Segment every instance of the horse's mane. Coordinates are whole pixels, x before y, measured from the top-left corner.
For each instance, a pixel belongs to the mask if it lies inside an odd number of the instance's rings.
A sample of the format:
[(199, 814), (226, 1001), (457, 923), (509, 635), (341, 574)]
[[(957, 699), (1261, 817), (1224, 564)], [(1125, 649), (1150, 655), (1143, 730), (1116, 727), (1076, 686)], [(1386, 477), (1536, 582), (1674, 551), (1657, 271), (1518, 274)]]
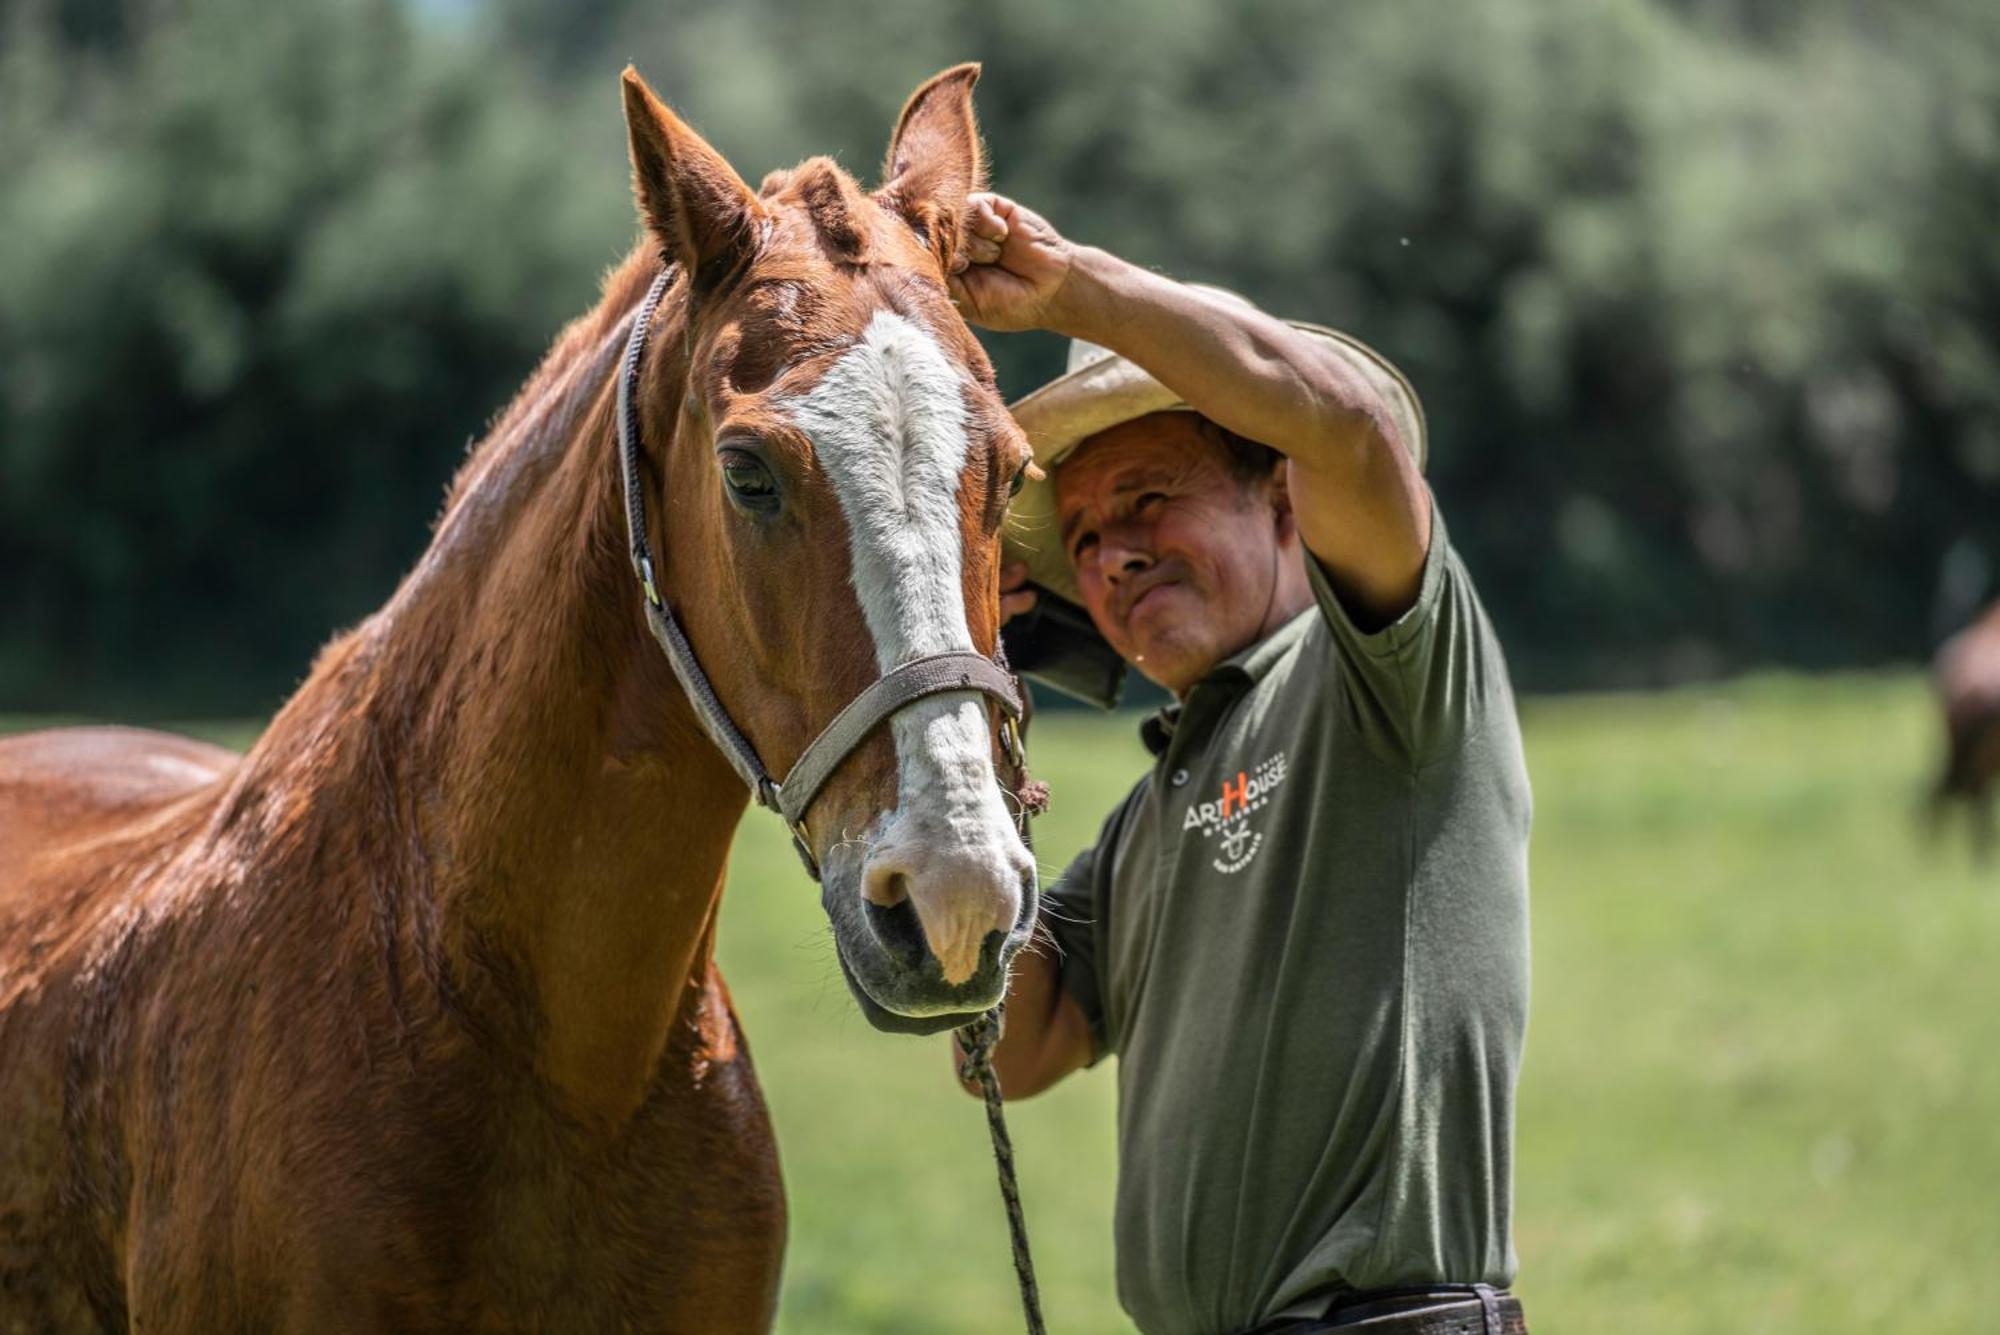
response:
[(512, 400), (491, 419), (486, 432), (469, 446), (466, 458), (449, 486), (434, 529), (434, 537), (443, 531), (451, 515), (486, 472), (494, 456), (526, 431), (544, 439), (564, 436), (582, 405), (576, 401), (595, 379), (593, 375), (576, 384), (569, 383), (580, 368), (593, 368), (617, 352), (614, 334), (622, 334), (626, 319), (660, 269), (661, 261), (642, 244), (604, 274), (597, 305), (565, 326)]

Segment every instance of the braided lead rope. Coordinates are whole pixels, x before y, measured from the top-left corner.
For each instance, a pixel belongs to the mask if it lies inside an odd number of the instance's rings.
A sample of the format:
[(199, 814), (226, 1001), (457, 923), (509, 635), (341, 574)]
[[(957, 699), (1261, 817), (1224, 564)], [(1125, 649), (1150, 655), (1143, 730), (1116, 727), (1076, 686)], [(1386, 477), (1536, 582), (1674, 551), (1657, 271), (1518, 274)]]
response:
[(1004, 1002), (956, 1031), (964, 1055), (960, 1068), (961, 1079), (978, 1081), (986, 1111), (1001, 1193), (1006, 1211), (1017, 1280), (1029, 1335), (1046, 1335), (1017, 1180), (1012, 1145), (1005, 1124), (1000, 1086), (991, 1063), (991, 1053), (1003, 1030)]

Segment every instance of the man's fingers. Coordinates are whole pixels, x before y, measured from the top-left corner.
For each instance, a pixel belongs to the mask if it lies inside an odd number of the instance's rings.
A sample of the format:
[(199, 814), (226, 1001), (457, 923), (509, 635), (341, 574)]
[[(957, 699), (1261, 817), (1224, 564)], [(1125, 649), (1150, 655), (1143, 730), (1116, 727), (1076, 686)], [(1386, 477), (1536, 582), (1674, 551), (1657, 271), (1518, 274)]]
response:
[(1008, 223), (1002, 216), (996, 204), (998, 197), (987, 193), (980, 193), (969, 197), (972, 206), (969, 222), (969, 230), (974, 237), (996, 243), (1004, 243), (1010, 231)]
[(1037, 600), (1037, 591), (1026, 586), (1029, 572), (1026, 562), (1017, 561), (1004, 564), (1000, 571), (1000, 591), (999, 609), (1002, 625), (1014, 617), (1032, 610)]
[(997, 262), (1001, 254), (1001, 244), (997, 241), (976, 235), (967, 238), (961, 257), (973, 263), (990, 264)]
[(1005, 624), (1013, 618), (1029, 611), (1034, 607), (1037, 597), (1035, 590), (1023, 590), (1018, 592), (1002, 595), (999, 606), (1001, 624)]

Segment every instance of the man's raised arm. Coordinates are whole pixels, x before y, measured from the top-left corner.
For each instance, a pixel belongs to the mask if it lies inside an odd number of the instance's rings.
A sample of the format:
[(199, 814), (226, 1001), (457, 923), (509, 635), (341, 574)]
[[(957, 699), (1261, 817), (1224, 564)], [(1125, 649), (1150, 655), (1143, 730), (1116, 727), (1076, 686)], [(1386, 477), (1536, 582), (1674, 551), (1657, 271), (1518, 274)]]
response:
[(1236, 434), (1272, 447), (1287, 457), (1290, 501), (1304, 545), (1327, 567), (1342, 598), (1364, 620), (1382, 624), (1403, 613), (1416, 599), (1430, 536), (1429, 494), (1406, 442), (1399, 442), (1385, 405), (1355, 369), (1290, 326), (1245, 304), (1153, 274), (1098, 248), (1074, 245), (1034, 212), (999, 195), (973, 195), (968, 240), (953, 287), (962, 312), (974, 323), (1001, 330), (1044, 328), (1107, 347), (1143, 368), (1206, 417)]

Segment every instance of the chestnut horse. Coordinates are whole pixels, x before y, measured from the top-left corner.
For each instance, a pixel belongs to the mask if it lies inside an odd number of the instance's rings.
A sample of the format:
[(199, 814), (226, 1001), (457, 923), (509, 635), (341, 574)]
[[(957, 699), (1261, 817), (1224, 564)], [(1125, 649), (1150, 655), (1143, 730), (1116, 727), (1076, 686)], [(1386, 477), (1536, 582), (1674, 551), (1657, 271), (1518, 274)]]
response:
[(1976, 622), (1945, 643), (1934, 660), (1933, 678), (1944, 716), (1947, 750), (1944, 768), (1933, 794), (1933, 817), (1941, 817), (1948, 803), (1963, 802), (1971, 816), (1976, 854), (1983, 860), (1992, 856), (1996, 840), (1994, 801), (2000, 785), (2000, 604), (1993, 605)]
[[(306, 681), (244, 757), (158, 733), (101, 728), (31, 734), (0, 743), (0, 1330), (198, 1332), (498, 1329), (760, 1331), (773, 1320), (786, 1213), (769, 1121), (713, 951), (726, 854), (747, 798), (648, 631), (630, 561), (614, 421), (620, 358), (644, 292), (676, 265), (637, 377), (639, 460), (662, 588), (730, 716), (777, 774), (855, 694), (897, 665), (927, 654), (996, 650), (999, 521), (1028, 451), (944, 285), (981, 167), (968, 65), (943, 73), (911, 96), (873, 194), (821, 158), (751, 188), (628, 69), (624, 102), (645, 241), (606, 280), (600, 305), (571, 325), (459, 474), (428, 550), (385, 607), (324, 650)], [(997, 778), (998, 723), (985, 696), (958, 690), (907, 707), (845, 759), (804, 820), (843, 969), (878, 1026), (933, 1031), (995, 1003), (1034, 913), (1034, 871)]]

